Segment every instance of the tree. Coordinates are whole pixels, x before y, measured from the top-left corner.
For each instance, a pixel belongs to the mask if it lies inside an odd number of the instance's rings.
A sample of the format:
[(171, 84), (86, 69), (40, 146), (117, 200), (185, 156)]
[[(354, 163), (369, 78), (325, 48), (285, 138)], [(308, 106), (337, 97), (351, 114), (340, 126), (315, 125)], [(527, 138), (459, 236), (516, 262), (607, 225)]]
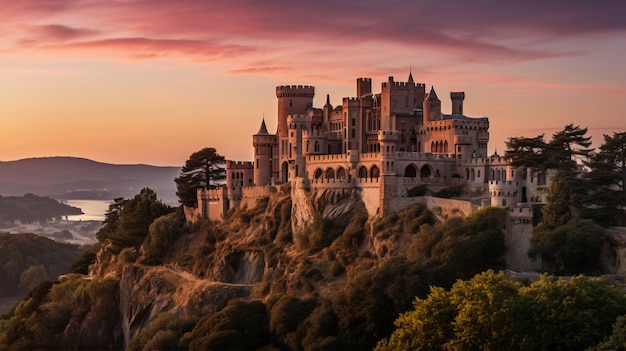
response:
[(144, 188), (136, 195), (132, 199), (124, 200), (115, 227), (115, 231), (108, 235), (108, 239), (113, 245), (109, 248), (114, 252), (119, 253), (123, 248), (130, 247), (138, 247), (147, 236), (149, 232), (149, 225), (156, 219), (174, 211), (170, 206), (164, 204), (158, 200), (155, 192), (148, 188)]
[(586, 176), (589, 186), (592, 190), (586, 200), (586, 205), (583, 211), (583, 216), (593, 219), (599, 223), (605, 225), (624, 225), (625, 218), (623, 213), (626, 203), (626, 132), (614, 133), (613, 136), (604, 135), (604, 143), (600, 146), (599, 150), (586, 165), (592, 170)]
[(205, 148), (192, 154), (183, 167), (179, 177), (175, 178), (179, 200), (185, 206), (197, 206), (197, 196), (196, 194), (197, 188), (205, 187), (210, 189), (218, 187), (220, 182), (226, 179), (225, 158), (217, 153), (215, 148)]
[(531, 239), (531, 248), (529, 254), (532, 257), (541, 256), (548, 263), (552, 265), (552, 271), (562, 273), (594, 272), (598, 269), (597, 265), (601, 251), (605, 242), (605, 233), (602, 227), (590, 220), (577, 218), (579, 219), (574, 219), (563, 225), (555, 229), (547, 228), (541, 225), (536, 228)]
[(108, 237), (111, 233), (116, 232), (125, 199), (121, 197), (115, 198), (113, 203), (109, 205), (108, 209), (105, 213), (105, 219), (103, 222), (103, 227), (96, 233), (96, 237), (100, 243), (103, 243)]
[(389, 338), (381, 340), (377, 346), (376, 351), (401, 350), (583, 350), (594, 345), (611, 333), (611, 326), (626, 309), (626, 296), (615, 286), (602, 279), (577, 276), (568, 281), (544, 275), (538, 281), (526, 286), (514, 281), (501, 272), (486, 271), (467, 281), (457, 281), (449, 291), (439, 288), (431, 288), (430, 294), (424, 299), (417, 298), (414, 303), (414, 309), (401, 315), (395, 322), (396, 328)]

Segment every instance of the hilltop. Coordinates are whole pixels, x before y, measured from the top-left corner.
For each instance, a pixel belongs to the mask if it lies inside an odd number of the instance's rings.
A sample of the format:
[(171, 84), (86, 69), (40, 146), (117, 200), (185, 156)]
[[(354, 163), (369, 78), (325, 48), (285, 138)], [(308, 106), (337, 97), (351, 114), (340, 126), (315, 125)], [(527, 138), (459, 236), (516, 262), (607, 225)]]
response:
[(176, 203), (175, 186), (173, 179), (180, 173), (180, 167), (156, 166), (141, 164), (112, 164), (99, 162), (83, 158), (69, 157), (42, 157), (0, 162), (0, 195), (7, 196), (17, 196), (29, 193), (61, 199), (90, 199), (111, 200), (118, 197), (128, 198), (135, 194), (144, 187), (148, 187), (156, 191), (160, 198), (167, 203)]

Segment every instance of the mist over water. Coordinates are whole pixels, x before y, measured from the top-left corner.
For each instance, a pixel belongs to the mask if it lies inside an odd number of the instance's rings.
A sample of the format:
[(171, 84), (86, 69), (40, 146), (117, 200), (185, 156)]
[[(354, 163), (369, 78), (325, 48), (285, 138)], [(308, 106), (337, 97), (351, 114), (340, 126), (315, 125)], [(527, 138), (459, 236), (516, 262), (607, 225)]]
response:
[(107, 200), (85, 200), (82, 199), (78, 200), (64, 200), (65, 203), (71, 206), (80, 208), (84, 214), (78, 215), (73, 215), (67, 216), (67, 220), (72, 221), (84, 221), (89, 220), (104, 221), (105, 217), (105, 212), (108, 210), (109, 206), (112, 202)]

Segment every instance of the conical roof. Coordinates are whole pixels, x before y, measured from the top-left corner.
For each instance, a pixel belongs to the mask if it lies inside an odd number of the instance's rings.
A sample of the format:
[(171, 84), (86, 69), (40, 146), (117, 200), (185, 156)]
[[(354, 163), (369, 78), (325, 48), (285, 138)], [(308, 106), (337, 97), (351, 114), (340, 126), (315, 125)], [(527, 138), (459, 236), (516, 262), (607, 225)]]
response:
[(263, 118), (261, 126), (257, 134), (255, 135), (269, 135), (269, 134), (266, 127), (265, 121)]
[(437, 96), (435, 92), (434, 87), (431, 87), (431, 89), (428, 95), (427, 100), (428, 101), (440, 101)]

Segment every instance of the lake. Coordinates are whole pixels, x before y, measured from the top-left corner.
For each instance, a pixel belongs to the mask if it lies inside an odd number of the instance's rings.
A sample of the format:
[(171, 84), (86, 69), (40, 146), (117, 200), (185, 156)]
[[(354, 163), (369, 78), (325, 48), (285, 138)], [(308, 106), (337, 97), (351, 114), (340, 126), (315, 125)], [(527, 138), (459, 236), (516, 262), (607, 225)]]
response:
[(73, 215), (67, 216), (67, 219), (71, 221), (84, 221), (89, 220), (104, 221), (105, 217), (105, 213), (108, 209), (112, 201), (104, 200), (85, 200), (82, 199), (78, 200), (65, 200), (64, 203), (71, 206), (80, 208), (84, 214), (80, 215)]

